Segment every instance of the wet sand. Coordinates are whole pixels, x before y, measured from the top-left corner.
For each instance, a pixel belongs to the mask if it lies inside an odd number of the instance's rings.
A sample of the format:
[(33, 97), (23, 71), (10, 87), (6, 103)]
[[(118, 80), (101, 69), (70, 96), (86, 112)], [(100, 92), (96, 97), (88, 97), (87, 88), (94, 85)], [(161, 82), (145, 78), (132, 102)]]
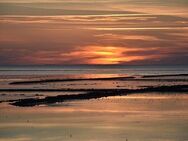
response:
[(67, 102), (56, 104), (43, 105), (41, 106), (21, 108), (1, 103), (0, 110), (1, 114), (0, 119), (0, 141), (38, 141), (36, 140), (45, 141), (60, 141), (64, 140), (73, 141), (126, 141), (186, 141), (188, 138), (187, 132), (188, 128), (188, 119), (187, 121), (188, 113), (188, 96), (186, 93), (180, 95), (177, 93), (173, 95), (168, 94), (157, 94), (154, 93), (150, 94), (137, 94), (125, 96), (110, 97), (106, 98), (88, 100), (74, 101)]
[(177, 75), (167, 75), (149, 76), (145, 78), (143, 76), (130, 76), (90, 78), (68, 78), (56, 79), (60, 76), (46, 77), (30, 76), (12, 77), (3, 77), (0, 82), (0, 94), (1, 98), (0, 109), (0, 141), (81, 141), (187, 141), (188, 121), (188, 77), (182, 74)]
[[(87, 90), (76, 90), (79, 91), (85, 91), (85, 93), (80, 94), (64, 95), (52, 96), (48, 96), (44, 98), (31, 98), (27, 99), (11, 100), (6, 102), (11, 102), (12, 105), (17, 106), (24, 107), (40, 105), (45, 104), (53, 104), (58, 102), (62, 102), (74, 100), (83, 100), (87, 99), (87, 100), (91, 99), (95, 99), (105, 97), (114, 96), (118, 96), (131, 94), (138, 93), (147, 93), (158, 92), (163, 93), (168, 92), (175, 93), (179, 92), (180, 93), (184, 92), (188, 92), (188, 85), (176, 85), (172, 86), (166, 86), (150, 87), (139, 89), (106, 89), (100, 90), (102, 89), (94, 90), (93, 89)], [(59, 91), (61, 91), (60, 89)], [(67, 91), (69, 91), (68, 89)]]

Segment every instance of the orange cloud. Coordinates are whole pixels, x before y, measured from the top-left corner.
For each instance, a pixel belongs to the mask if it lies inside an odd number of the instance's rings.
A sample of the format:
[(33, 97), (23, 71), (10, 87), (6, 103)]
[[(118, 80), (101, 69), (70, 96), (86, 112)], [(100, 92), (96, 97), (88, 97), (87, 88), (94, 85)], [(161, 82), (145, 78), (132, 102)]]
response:
[[(35, 64), (113, 64), (130, 63), (134, 61), (142, 61), (151, 58), (157, 58), (161, 56), (151, 55), (145, 55), (141, 53), (143, 52), (144, 54), (145, 50), (146, 49), (140, 48), (135, 48), (116, 46), (96, 46), (93, 45), (89, 46), (78, 47), (77, 50), (72, 50), (71, 52), (51, 51), (41, 51), (37, 52), (31, 56), (27, 56), (23, 59), (28, 61), (26, 62), (31, 62)], [(151, 48), (151, 50), (156, 50), (153, 48)]]
[(95, 37), (97, 37), (107, 40), (145, 40), (154, 41), (158, 41), (159, 39), (157, 37), (144, 35), (130, 35), (116, 34), (98, 34), (100, 35), (95, 35)]
[(122, 47), (104, 46), (86, 46), (81, 50), (77, 51), (67, 54), (61, 54), (63, 57), (76, 58), (84, 57), (88, 64), (119, 64), (121, 62), (128, 62), (136, 60), (141, 60), (145, 58), (144, 56), (128, 56), (130, 55), (125, 56), (126, 51), (135, 51), (139, 49), (135, 48), (130, 48)]

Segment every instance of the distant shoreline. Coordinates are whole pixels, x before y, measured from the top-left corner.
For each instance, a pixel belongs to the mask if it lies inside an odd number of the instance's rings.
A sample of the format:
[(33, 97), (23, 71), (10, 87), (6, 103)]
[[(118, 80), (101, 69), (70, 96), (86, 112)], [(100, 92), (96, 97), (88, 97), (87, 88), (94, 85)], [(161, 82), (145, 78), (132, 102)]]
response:
[(39, 80), (23, 81), (17, 81), (9, 83), (9, 84), (13, 85), (26, 84), (33, 84), (40, 83), (57, 82), (64, 82), (79, 81), (83, 81), (92, 80), (99, 81), (103, 80), (103, 81), (107, 80), (111, 80), (126, 81), (132, 80), (137, 81), (157, 81), (155, 80), (164, 81), (188, 81), (188, 79), (142, 79), (145, 78), (150, 78), (167, 77), (184, 76), (188, 76), (188, 74), (169, 74), (165, 75), (146, 75), (140, 76), (142, 77), (138, 79), (133, 76), (121, 77), (116, 77), (100, 78), (84, 78), (70, 79), (72, 78), (68, 79), (47, 79)]

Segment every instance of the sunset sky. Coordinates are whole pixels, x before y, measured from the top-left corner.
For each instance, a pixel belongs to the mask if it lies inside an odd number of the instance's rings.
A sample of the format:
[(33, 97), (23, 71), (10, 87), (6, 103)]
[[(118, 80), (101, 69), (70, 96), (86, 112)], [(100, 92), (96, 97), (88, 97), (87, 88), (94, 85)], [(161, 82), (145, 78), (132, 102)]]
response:
[(188, 0), (0, 0), (0, 65), (33, 65), (56, 64), (60, 65), (69, 64), (114, 64), (137, 65), (188, 65)]

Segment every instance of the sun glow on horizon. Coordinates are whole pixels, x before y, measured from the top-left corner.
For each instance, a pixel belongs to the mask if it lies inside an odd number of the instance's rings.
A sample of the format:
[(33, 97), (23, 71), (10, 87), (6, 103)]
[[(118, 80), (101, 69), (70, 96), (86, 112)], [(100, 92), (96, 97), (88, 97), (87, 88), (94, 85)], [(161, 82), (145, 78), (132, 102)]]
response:
[(144, 59), (144, 57), (138, 56), (132, 56), (126, 55), (126, 51), (134, 51), (138, 50), (134, 48), (134, 49), (124, 47), (106, 46), (88, 46), (83, 50), (78, 53), (80, 55), (85, 55), (89, 58), (93, 58), (92, 59), (88, 59), (88, 63), (91, 64), (118, 64), (122, 62), (128, 62), (136, 60)]

